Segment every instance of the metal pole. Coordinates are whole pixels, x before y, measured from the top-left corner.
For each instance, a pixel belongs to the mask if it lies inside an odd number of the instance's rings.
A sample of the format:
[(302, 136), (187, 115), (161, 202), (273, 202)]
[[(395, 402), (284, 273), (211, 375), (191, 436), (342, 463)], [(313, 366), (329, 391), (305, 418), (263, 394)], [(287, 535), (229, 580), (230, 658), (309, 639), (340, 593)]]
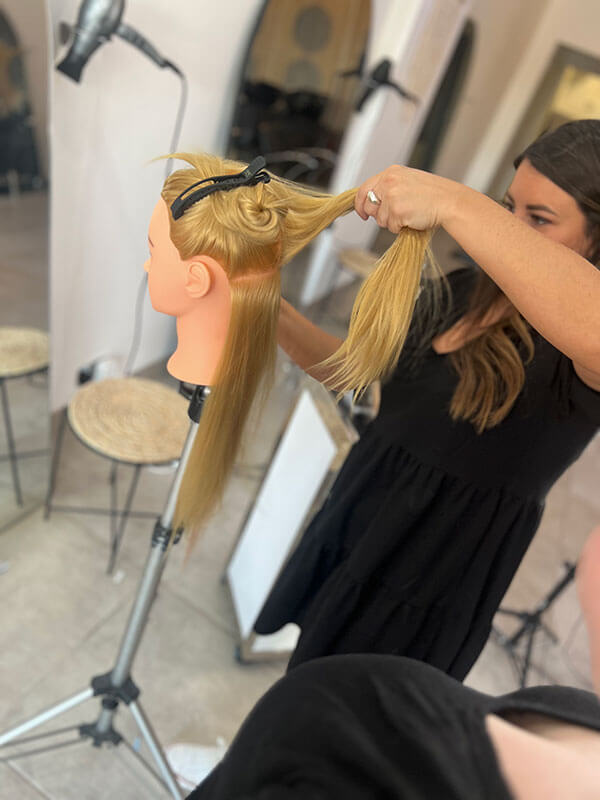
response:
[(21, 735), (48, 721), (93, 697), (94, 691), (89, 688), (53, 706), (27, 721), (7, 731), (0, 736), (0, 746), (4, 745)]
[[(182, 795), (159, 742), (141, 708), (136, 702), (139, 691), (130, 677), (130, 669), (139, 645), (165, 564), (169, 546), (174, 537), (177, 542), (179, 531), (172, 532), (172, 524), (179, 489), (195, 437), (204, 400), (210, 390), (206, 387), (196, 387), (193, 393), (183, 393), (190, 401), (189, 414), (191, 423), (176, 473), (161, 517), (156, 523), (152, 538), (151, 548), (120, 646), (114, 668), (109, 674), (94, 677), (90, 688), (50, 708), (28, 721), (4, 733), (0, 738), (0, 745), (7, 743), (22, 734), (96, 695), (102, 696), (102, 708), (96, 723), (79, 726), (80, 736), (90, 736), (97, 747), (107, 741), (117, 744), (123, 739), (112, 727), (112, 721), (120, 702), (127, 703), (158, 767), (164, 784), (176, 800), (181, 800)], [(53, 486), (52, 480), (48, 493), (50, 499)]]
[(176, 800), (180, 800), (183, 796), (172, 771), (149, 721), (145, 715), (140, 704), (133, 700), (129, 705), (132, 714), (161, 774), (162, 778), (170, 792)]
[(171, 488), (163, 514), (153, 537), (152, 546), (125, 632), (122, 639), (116, 663), (111, 675), (113, 685), (119, 688), (128, 677), (132, 662), (138, 647), (149, 610), (155, 595), (156, 588), (161, 575), (161, 565), (172, 535), (170, 525), (173, 518), (177, 495), (198, 425), (192, 421), (183, 450), (181, 460)]

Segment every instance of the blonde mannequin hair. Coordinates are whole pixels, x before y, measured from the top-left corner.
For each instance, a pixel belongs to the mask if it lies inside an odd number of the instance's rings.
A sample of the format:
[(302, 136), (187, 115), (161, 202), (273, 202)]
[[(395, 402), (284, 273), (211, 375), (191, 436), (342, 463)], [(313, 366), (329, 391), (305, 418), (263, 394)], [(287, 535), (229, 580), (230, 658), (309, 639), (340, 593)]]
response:
[[(227, 274), (231, 292), (231, 316), (225, 345), (201, 419), (178, 497), (174, 525), (189, 530), (192, 545), (200, 528), (221, 498), (237, 453), (250, 408), (259, 390), (267, 390), (273, 376), (277, 345), (281, 268), (335, 219), (353, 209), (356, 189), (333, 196), (272, 176), (271, 182), (216, 192), (195, 203), (176, 221), (170, 213), (170, 236), (182, 259), (204, 254), (217, 259)], [(394, 367), (408, 332), (430, 232), (403, 231), (380, 260), (360, 291), (353, 310), (348, 338), (327, 362), (336, 366), (332, 385), (340, 394), (351, 389), (361, 392), (372, 382), (387, 375)], [(195, 182), (217, 175), (239, 173), (245, 165), (211, 155), (178, 153), (171, 156), (188, 162), (190, 168), (178, 170), (166, 179), (161, 195), (168, 206)]]

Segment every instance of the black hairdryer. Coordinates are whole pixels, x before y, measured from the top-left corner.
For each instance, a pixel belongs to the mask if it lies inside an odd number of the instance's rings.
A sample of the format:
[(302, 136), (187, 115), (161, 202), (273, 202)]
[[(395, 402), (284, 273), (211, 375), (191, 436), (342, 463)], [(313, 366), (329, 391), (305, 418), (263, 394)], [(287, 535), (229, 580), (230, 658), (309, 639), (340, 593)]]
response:
[(125, 5), (125, 0), (83, 0), (80, 7), (72, 43), (66, 57), (57, 65), (57, 69), (75, 81), (79, 82), (83, 68), (93, 53), (105, 42), (109, 40), (114, 33), (139, 49), (161, 67), (168, 67), (181, 74), (178, 68), (160, 55), (156, 49), (139, 33), (121, 21)]

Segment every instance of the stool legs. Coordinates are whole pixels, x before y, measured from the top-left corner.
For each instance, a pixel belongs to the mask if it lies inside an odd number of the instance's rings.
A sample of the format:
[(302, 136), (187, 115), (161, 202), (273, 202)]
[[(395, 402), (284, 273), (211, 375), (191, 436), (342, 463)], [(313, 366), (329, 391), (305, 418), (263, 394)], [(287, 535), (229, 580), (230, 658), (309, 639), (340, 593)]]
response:
[(111, 485), (111, 531), (110, 554), (107, 569), (107, 574), (112, 574), (120, 546), (126, 524), (130, 513), (131, 507), (141, 472), (141, 465), (136, 463), (133, 476), (127, 494), (125, 505), (121, 512), (118, 511), (117, 506), (116, 477), (117, 479), (117, 463), (113, 462), (111, 469), (110, 479)]
[(54, 493), (56, 480), (56, 475), (58, 467), (58, 463), (63, 441), (67, 418), (67, 409), (65, 408), (60, 417), (56, 439), (53, 452), (48, 487), (45, 503), (44, 519), (48, 519), (50, 515), (52, 498)]
[[(109, 477), (110, 489), (110, 509), (103, 510), (81, 507), (69, 507), (57, 506), (58, 510), (88, 513), (108, 513), (110, 517), (110, 551), (106, 574), (112, 574), (116, 561), (126, 524), (132, 513), (131, 508), (143, 465), (139, 464), (134, 465), (134, 473), (128, 489), (125, 504), (122, 510), (118, 508), (117, 476), (118, 462), (112, 460)], [(53, 453), (47, 494), (45, 504), (45, 519), (49, 518), (52, 507), (52, 499), (54, 494), (59, 461), (67, 422), (67, 409), (65, 408), (60, 417)], [(143, 512), (132, 512), (139, 515), (154, 516)]]
[(22, 506), (23, 502), (17, 464), (17, 457), (10, 415), (7, 391), (4, 378), (0, 378), (0, 390), (2, 397), (2, 402), (7, 441), (9, 461), (11, 468), (14, 489), (17, 505)]

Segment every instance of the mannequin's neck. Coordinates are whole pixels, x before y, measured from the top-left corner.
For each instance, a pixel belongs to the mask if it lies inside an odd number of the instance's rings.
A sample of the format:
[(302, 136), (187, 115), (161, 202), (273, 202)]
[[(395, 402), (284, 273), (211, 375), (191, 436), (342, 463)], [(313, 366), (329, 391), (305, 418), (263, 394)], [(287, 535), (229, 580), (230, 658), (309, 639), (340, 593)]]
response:
[(229, 316), (221, 310), (219, 314), (211, 314), (205, 309), (177, 318), (176, 322), (177, 336), (177, 347), (167, 364), (167, 371), (178, 380), (193, 384), (211, 386), (223, 351), (228, 330)]

